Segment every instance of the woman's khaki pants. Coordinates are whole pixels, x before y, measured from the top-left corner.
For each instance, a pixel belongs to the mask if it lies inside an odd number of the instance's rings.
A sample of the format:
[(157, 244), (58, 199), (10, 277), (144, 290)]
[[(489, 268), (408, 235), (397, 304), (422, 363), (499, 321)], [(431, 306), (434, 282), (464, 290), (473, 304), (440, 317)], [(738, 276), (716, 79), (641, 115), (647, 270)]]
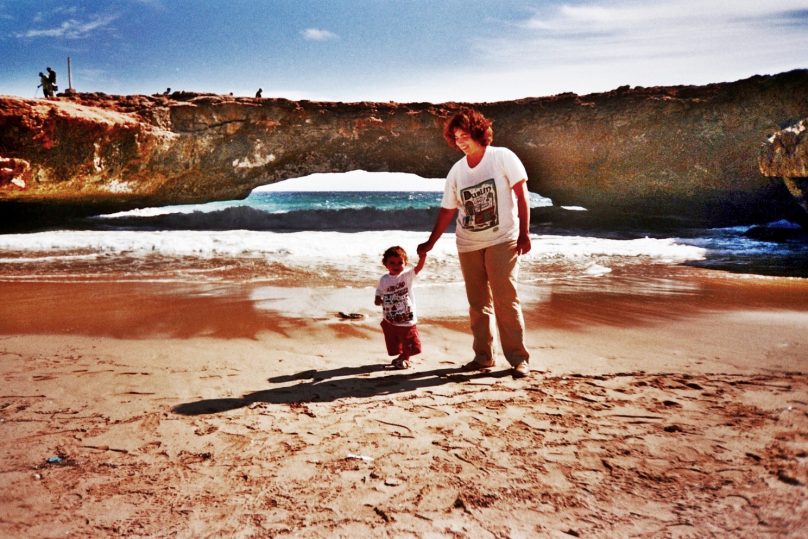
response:
[(494, 347), (495, 322), (499, 333), (501, 347), (507, 361), (513, 366), (529, 359), (529, 354), (524, 344), (524, 321), (516, 287), (519, 265), (516, 250), (516, 242), (512, 241), (475, 251), (458, 254), (461, 268), (464, 278), (469, 307), (470, 324), (473, 338), (474, 361), (482, 365), (492, 365), (496, 358)]

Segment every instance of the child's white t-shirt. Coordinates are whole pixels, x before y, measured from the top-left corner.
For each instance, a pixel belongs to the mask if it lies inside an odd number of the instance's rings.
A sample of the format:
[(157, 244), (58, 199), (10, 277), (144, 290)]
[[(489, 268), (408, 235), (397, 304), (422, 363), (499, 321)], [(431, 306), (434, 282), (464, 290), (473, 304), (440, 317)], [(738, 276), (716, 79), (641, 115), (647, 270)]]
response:
[(396, 276), (385, 274), (380, 279), (376, 294), (382, 298), (383, 314), (385, 320), (393, 325), (402, 326), (414, 326), (417, 322), (415, 303), (412, 291), (412, 285), (416, 275), (413, 268), (408, 268)]

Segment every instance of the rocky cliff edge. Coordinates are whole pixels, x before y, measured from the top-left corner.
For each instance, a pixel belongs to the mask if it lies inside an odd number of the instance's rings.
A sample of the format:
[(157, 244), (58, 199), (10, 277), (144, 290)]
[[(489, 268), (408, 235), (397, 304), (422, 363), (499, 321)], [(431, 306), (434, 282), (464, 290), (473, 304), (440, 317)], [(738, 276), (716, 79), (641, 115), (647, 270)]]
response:
[[(462, 103), (342, 103), (243, 98), (177, 92), (169, 96), (110, 96), (102, 94), (78, 94), (49, 101), (0, 96), (0, 212), (3, 220), (47, 220), (53, 216), (137, 207), (242, 198), (257, 186), (312, 173), (357, 170), (410, 172), (426, 177), (442, 177), (460, 155), (447, 147), (441, 136), (441, 125)], [(530, 189), (561, 204), (582, 206), (606, 220), (629, 220), (665, 216), (691, 223), (718, 224), (749, 222), (784, 215), (797, 206), (779, 177), (766, 178), (759, 163), (761, 142), (808, 114), (808, 69), (769, 76), (759, 76), (731, 83), (656, 88), (622, 87), (611, 92), (581, 96), (573, 94), (474, 105), (494, 120), (495, 144), (511, 147), (523, 160), (528, 170)]]
[(766, 176), (782, 178), (789, 191), (796, 201), (805, 211), (806, 218), (801, 221), (808, 225), (808, 117), (772, 135), (762, 146), (759, 159), (760, 172)]

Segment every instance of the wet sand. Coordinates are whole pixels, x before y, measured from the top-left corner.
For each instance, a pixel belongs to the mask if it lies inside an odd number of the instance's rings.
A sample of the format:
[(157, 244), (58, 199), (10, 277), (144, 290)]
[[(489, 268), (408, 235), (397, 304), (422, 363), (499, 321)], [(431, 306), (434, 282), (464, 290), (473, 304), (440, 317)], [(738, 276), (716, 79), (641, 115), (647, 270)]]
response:
[[(313, 291), (304, 299), (261, 284), (93, 283), (0, 283), (4, 300), (0, 322), (0, 423), (5, 441), (0, 460), (0, 536), (54, 537), (59, 536), (252, 536), (665, 537), (803, 537), (808, 531), (808, 284), (805, 280), (748, 278), (705, 272), (685, 282), (603, 280), (590, 287), (558, 283), (528, 292), (525, 310), (534, 376), (514, 381), (503, 362), (487, 373), (460, 373), (456, 368), (471, 357), (463, 309), (430, 317), (429, 301), (419, 302), (424, 352), (409, 371), (390, 370), (368, 290)], [(445, 301), (457, 292), (432, 290), (432, 301)], [(365, 314), (362, 320), (342, 320), (337, 312)]]

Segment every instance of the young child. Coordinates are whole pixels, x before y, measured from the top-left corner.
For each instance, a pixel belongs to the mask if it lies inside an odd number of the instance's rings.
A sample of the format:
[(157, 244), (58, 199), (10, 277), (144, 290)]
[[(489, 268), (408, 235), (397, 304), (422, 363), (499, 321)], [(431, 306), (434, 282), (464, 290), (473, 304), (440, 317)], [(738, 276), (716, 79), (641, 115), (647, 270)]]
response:
[(416, 266), (410, 269), (406, 269), (408, 258), (404, 249), (399, 246), (392, 246), (383, 253), (382, 263), (389, 272), (381, 277), (376, 291), (375, 304), (383, 306), (383, 319), (381, 323), (389, 356), (399, 355), (391, 362), (395, 369), (406, 369), (411, 366), (410, 357), (421, 352), (421, 345), (416, 325), (417, 319), (412, 289), (414, 279), (424, 266), (425, 257), (420, 257)]

